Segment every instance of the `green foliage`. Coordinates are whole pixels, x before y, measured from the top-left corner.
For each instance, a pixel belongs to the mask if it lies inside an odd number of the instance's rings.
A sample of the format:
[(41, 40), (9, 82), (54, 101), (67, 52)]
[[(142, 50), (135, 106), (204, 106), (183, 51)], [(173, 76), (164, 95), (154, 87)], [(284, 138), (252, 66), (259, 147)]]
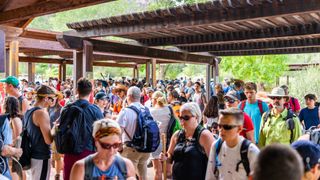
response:
[(276, 78), (284, 74), (288, 67), (286, 64), (287, 56), (283, 55), (275, 55), (271, 56), (251, 56), (231, 57), (227, 57), (223, 58), (220, 64), (221, 70), (227, 74), (237, 79), (241, 79), (247, 81), (253, 81), (259, 83), (267, 83), (271, 84), (271, 83), (275, 82)]
[(196, 77), (205, 77), (206, 69), (205, 65), (189, 64), (187, 64), (182, 70), (182, 71), (179, 75), (179, 76)]
[(58, 65), (46, 64), (45, 64), (39, 63), (41, 64), (36, 64), (36, 74), (41, 76), (39, 77), (42, 81), (45, 80), (49, 79), (51, 77), (58, 77), (59, 73), (58, 71), (59, 71)]
[(205, 2), (210, 0), (156, 0), (154, 1), (149, 3), (148, 10), (153, 10), (169, 8), (185, 4), (191, 4)]
[(318, 67), (314, 67), (301, 71), (296, 71), (292, 73), (293, 77), (292, 76), (289, 82), (289, 93), (294, 97), (298, 98), (300, 103), (301, 103), (302, 107), (304, 107), (304, 103), (303, 105), (305, 95), (310, 93), (315, 94), (319, 97), (320, 95), (320, 80), (319, 76), (320, 68)]

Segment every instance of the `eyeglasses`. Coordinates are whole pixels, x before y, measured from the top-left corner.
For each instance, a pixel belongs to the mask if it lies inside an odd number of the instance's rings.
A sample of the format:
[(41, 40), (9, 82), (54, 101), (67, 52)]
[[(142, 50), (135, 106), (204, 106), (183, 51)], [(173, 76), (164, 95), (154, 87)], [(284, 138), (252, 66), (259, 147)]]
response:
[(231, 104), (235, 103), (235, 100), (233, 99), (228, 98), (224, 98), (224, 101), (227, 102)]
[(195, 116), (184, 115), (186, 116), (179, 116), (179, 119), (181, 119), (185, 121), (187, 121), (191, 119), (191, 118)]
[(115, 149), (117, 149), (121, 147), (122, 145), (122, 143), (115, 143), (113, 144), (103, 143), (99, 141), (98, 141), (100, 145), (103, 149), (108, 149), (108, 150), (112, 148)]
[(270, 97), (270, 99), (275, 100), (281, 100), (283, 98), (281, 97)]
[(232, 125), (222, 124), (218, 124), (218, 128), (221, 129), (223, 128), (225, 130), (230, 130), (234, 128), (239, 127), (239, 125)]

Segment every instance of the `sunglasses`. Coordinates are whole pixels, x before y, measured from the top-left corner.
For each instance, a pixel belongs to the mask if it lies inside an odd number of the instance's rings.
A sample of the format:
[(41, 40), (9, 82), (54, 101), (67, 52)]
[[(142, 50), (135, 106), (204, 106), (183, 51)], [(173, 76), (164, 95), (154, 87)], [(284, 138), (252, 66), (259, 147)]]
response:
[(234, 128), (239, 127), (239, 125), (230, 125), (222, 124), (218, 124), (218, 128), (221, 129), (223, 128), (225, 130), (230, 130)]
[(277, 100), (281, 100), (283, 98), (281, 97), (270, 97), (270, 99), (275, 100), (276, 99)]
[(194, 116), (190, 116), (186, 115), (184, 116), (179, 116), (179, 119), (186, 121), (190, 120), (192, 117), (194, 117)]
[(224, 101), (230, 103), (231, 104), (235, 103), (235, 100), (234, 99), (224, 98)]
[(113, 144), (103, 143), (99, 141), (98, 141), (100, 145), (103, 149), (109, 149), (107, 150), (111, 149), (111, 147), (115, 149), (117, 149), (121, 147), (122, 145), (122, 143), (115, 143)]

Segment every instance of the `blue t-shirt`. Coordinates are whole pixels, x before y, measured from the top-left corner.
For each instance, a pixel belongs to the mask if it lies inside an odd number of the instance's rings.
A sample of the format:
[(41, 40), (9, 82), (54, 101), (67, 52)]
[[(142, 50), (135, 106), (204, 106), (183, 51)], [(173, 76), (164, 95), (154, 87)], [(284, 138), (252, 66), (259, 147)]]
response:
[(122, 175), (121, 168), (119, 167), (120, 161), (119, 163), (119, 158), (118, 160), (116, 156), (114, 160), (114, 161), (108, 169), (104, 171), (100, 170), (96, 165), (93, 166), (92, 177), (94, 179), (115, 179), (116, 176), (118, 180), (122, 179), (126, 179), (126, 176), (125, 178), (123, 173)]
[(315, 108), (311, 109), (307, 108), (307, 107), (302, 109), (300, 112), (299, 117), (300, 121), (304, 121), (305, 127), (306, 130), (313, 126), (318, 126), (320, 124), (319, 113), (319, 107), (316, 106)]
[(83, 109), (83, 114), (88, 126), (87, 129), (89, 135), (90, 135), (87, 140), (86, 150), (93, 151), (94, 151), (93, 140), (92, 136), (91, 135), (93, 130), (92, 126), (95, 121), (98, 120), (103, 119), (104, 117), (101, 111), (96, 105), (90, 104), (89, 103), (87, 100), (77, 100), (74, 104), (78, 106), (79, 106), (83, 104), (88, 104), (87, 107), (88, 108)]
[[(259, 108), (258, 103), (258, 101), (254, 102), (256, 103), (251, 104), (247, 101), (246, 100), (246, 104), (244, 108), (244, 112), (248, 114), (251, 118), (254, 126), (254, 132), (255, 142), (258, 143), (260, 132), (260, 125), (262, 120), (262, 115)], [(263, 113), (269, 110), (268, 105), (264, 102), (262, 102)], [(242, 103), (242, 101), (238, 106), (238, 108), (240, 108)]]
[[(1, 129), (1, 133), (3, 138), (3, 145), (11, 145), (12, 143), (12, 130), (9, 124), (9, 120), (7, 119), (6, 119)], [(9, 169), (7, 169), (7, 170), (3, 175), (10, 179), (11, 179), (11, 177)], [(4, 159), (6, 163), (7, 168), (8, 166), (8, 158), (0, 156), (2, 157), (0, 158), (4, 158)]]

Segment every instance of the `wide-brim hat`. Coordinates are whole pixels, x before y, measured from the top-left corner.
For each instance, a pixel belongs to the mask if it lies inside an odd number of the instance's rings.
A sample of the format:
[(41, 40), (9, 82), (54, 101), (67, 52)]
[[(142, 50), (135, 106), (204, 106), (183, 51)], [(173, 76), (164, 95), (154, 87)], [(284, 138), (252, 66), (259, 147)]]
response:
[(269, 97), (288, 97), (288, 95), (286, 95), (284, 90), (282, 88), (278, 87), (274, 88), (273, 88), (270, 94), (266, 95)]

